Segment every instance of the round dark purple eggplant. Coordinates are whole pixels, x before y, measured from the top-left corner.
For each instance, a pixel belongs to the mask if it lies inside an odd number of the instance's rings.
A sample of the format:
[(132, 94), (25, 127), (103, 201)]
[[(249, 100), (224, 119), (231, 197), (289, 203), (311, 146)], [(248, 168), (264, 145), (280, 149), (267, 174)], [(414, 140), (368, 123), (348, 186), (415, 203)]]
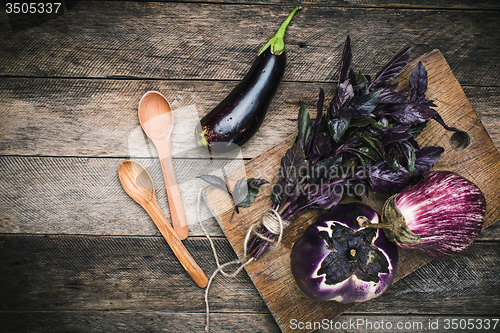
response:
[(291, 252), (291, 271), (298, 285), (302, 291), (314, 300), (325, 301), (333, 300), (344, 303), (365, 301), (379, 296), (390, 286), (394, 278), (398, 261), (398, 253), (397, 246), (393, 243), (388, 241), (383, 232), (378, 229), (359, 227), (364, 223), (379, 223), (380, 219), (378, 214), (369, 206), (359, 203), (336, 205), (306, 229), (305, 233), (296, 241)]
[(219, 153), (229, 151), (243, 145), (255, 134), (264, 120), (269, 106), (278, 88), (284, 73), (286, 65), (286, 53), (283, 39), (285, 31), (293, 16), (301, 7), (296, 7), (280, 27), (276, 35), (261, 48), (250, 70), (228, 96), (206, 115), (201, 120), (195, 131), (195, 136), (199, 145), (208, 148), (210, 152)]

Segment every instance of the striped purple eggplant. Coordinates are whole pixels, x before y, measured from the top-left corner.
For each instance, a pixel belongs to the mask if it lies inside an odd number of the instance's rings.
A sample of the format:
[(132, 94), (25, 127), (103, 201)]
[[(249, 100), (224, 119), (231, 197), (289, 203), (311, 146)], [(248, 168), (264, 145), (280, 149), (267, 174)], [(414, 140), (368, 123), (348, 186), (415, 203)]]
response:
[(352, 203), (334, 206), (307, 229), (294, 245), (291, 252), (291, 267), (292, 273), (299, 287), (312, 299), (323, 301), (334, 300), (341, 303), (360, 302), (374, 298), (380, 295), (389, 287), (393, 280), (398, 260), (397, 246), (393, 243), (389, 242), (381, 230), (360, 227), (360, 220), (375, 224), (379, 222), (379, 215), (368, 206), (360, 203)]
[(377, 227), (383, 227), (388, 238), (395, 241), (401, 248), (418, 249), (435, 258), (451, 257), (466, 249), (476, 238), (481, 229), (485, 215), (486, 205), (485, 197), (477, 186), (463, 177), (455, 173), (446, 171), (427, 172), (420, 182), (406, 187), (399, 193), (388, 199), (384, 206), (382, 214), (382, 222)]

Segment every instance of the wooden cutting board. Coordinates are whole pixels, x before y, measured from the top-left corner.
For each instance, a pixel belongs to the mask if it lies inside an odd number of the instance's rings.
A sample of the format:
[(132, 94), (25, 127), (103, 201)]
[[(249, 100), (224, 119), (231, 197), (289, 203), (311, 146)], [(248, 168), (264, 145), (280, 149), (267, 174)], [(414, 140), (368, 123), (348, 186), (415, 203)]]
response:
[[(400, 85), (407, 85), (407, 78), (418, 61), (422, 61), (428, 72), (429, 81), (426, 96), (435, 102), (438, 111), (447, 124), (467, 132), (470, 136), (470, 144), (465, 148), (456, 150), (457, 141), (451, 138), (453, 133), (445, 130), (434, 121), (430, 121), (425, 130), (419, 135), (418, 140), (421, 146), (439, 145), (446, 149), (434, 170), (448, 170), (456, 172), (477, 184), (486, 196), (487, 210), (484, 228), (499, 220), (500, 216), (500, 156), (443, 56), (438, 50), (434, 50), (411, 63), (400, 76)], [(284, 233), (282, 243), (272, 251), (268, 251), (258, 260), (246, 266), (247, 272), (266, 303), (283, 332), (291, 332), (290, 321), (314, 322), (334, 318), (355, 304), (341, 304), (333, 301), (326, 304), (311, 300), (298, 289), (290, 271), (290, 252), (293, 244), (322, 211), (318, 210), (310, 210), (298, 216)], [(238, 256), (242, 256), (244, 238), (249, 227), (263, 216), (271, 206), (270, 194), (272, 186), (261, 186), (261, 192), (250, 208), (241, 209), (240, 214), (236, 214), (233, 221), (228, 223), (233, 209), (229, 197), (220, 190), (210, 187), (204, 192), (206, 201)], [(227, 176), (231, 189), (240, 177), (265, 178), (272, 184), (276, 181), (281, 158), (294, 141), (294, 135)], [(432, 260), (416, 251), (400, 250), (400, 261), (395, 282)], [(367, 203), (379, 212), (386, 197), (371, 195)], [(310, 331), (296, 329), (292, 332), (306, 332)]]

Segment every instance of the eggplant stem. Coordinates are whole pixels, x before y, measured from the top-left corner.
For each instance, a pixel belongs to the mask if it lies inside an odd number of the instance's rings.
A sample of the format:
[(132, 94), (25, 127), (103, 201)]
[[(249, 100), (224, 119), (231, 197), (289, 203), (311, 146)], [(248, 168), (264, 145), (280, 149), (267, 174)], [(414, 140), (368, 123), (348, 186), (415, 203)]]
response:
[(259, 49), (258, 55), (262, 54), (266, 50), (271, 47), (270, 52), (275, 55), (281, 55), (285, 50), (284, 38), (285, 32), (288, 26), (296, 12), (303, 7), (299, 6), (294, 8), (294, 9), (288, 16), (284, 22), (283, 22), (273, 38), (272, 38), (264, 45)]
[(386, 200), (382, 209), (382, 221), (379, 223), (368, 223), (360, 217), (358, 217), (358, 223), (363, 227), (383, 229), (389, 241), (395, 241), (402, 245), (413, 245), (421, 243), (421, 238), (410, 229), (407, 224), (404, 216), (397, 206), (396, 202), (398, 195), (397, 193)]
[[(394, 227), (393, 223), (386, 223), (388, 222), (382, 223), (377, 223), (363, 222), (359, 224), (362, 227), (378, 229), (381, 229), (392, 230)], [(358, 221), (359, 223), (359, 220)]]

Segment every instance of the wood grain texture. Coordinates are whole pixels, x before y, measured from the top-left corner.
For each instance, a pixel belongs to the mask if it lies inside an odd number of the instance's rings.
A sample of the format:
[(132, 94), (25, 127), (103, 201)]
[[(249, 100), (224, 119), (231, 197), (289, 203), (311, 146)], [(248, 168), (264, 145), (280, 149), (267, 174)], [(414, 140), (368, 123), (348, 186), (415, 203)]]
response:
[[(77, 236), (73, 235), (2, 235), (0, 237), (0, 311), (2, 315), (23, 311), (159, 311), (185, 313), (204, 313), (203, 291), (194, 285), (162, 237)], [(410, 313), (428, 315), (452, 313), (459, 315), (496, 315), (500, 307), (496, 292), (500, 283), (499, 267), (495, 264), (500, 253), (500, 242), (476, 242), (471, 247), (455, 258), (431, 262), (393, 285), (383, 296), (350, 309), (347, 313), (356, 315), (389, 313), (402, 315)], [(212, 313), (234, 313), (265, 314), (270, 313), (248, 276), (243, 272), (232, 278), (217, 276), (210, 290), (210, 307)], [(216, 268), (209, 242), (204, 238), (188, 238), (184, 243), (202, 269), (210, 274)], [(222, 238), (215, 238), (214, 243), (222, 263), (234, 260), (236, 256), (227, 240)]]
[[(435, 169), (455, 171), (472, 181), (482, 189), (487, 201), (487, 210), (484, 226), (489, 226), (500, 219), (500, 173), (500, 156), (494, 146), (441, 53), (434, 51), (413, 62), (401, 75), (401, 84), (405, 85), (405, 79), (418, 61), (422, 61), (428, 71), (429, 81), (426, 96), (435, 101), (439, 113), (450, 126), (455, 126), (467, 131), (471, 138), (471, 143), (466, 149), (458, 150), (452, 148), (449, 139), (451, 134), (434, 123), (430, 123), (417, 139), (422, 146), (437, 145), (443, 146), (445, 150)], [(298, 217), (288, 229), (281, 244), (273, 251), (269, 251), (258, 260), (245, 267), (248, 273), (284, 332), (292, 331), (285, 325), (293, 318), (304, 321), (316, 321), (325, 318), (334, 318), (354, 304), (343, 304), (332, 302), (329, 308), (313, 301), (298, 291), (290, 271), (289, 254), (294, 243), (318, 212), (307, 212)], [(269, 191), (252, 206), (252, 211), (238, 215), (232, 223), (228, 223), (228, 209), (227, 198), (219, 193), (217, 189), (209, 188), (206, 194), (206, 200), (236, 252), (241, 255), (245, 235), (250, 225), (256, 222), (270, 207)], [(280, 160), (286, 150), (293, 141), (293, 137), (246, 164), (247, 172), (251, 174), (252, 170), (258, 170), (262, 174), (266, 174), (271, 183), (275, 182)], [(430, 261), (428, 257), (415, 251), (400, 251), (400, 261), (395, 282)], [(372, 195), (368, 203), (379, 212), (384, 199)], [(288, 295), (285, 299), (279, 295)]]
[[(207, 275), (216, 268), (209, 245), (204, 238), (195, 216), (196, 194), (202, 183), (192, 178), (202, 173), (219, 173), (223, 164), (229, 173), (242, 165), (242, 159), (255, 158), (295, 132), (298, 99), (304, 100), (309, 110), (314, 110), (319, 87), (323, 87), (330, 98), (346, 33), (353, 39), (354, 66), (371, 75), (404, 46), (413, 47), (412, 59), (436, 48), (440, 48), (487, 131), (500, 152), (500, 75), (499, 2), (495, 0), (309, 0), (288, 29), (285, 39), (289, 59), (286, 75), (262, 128), (237, 156), (222, 156), (225, 160), (208, 161), (208, 155), (196, 148), (192, 137), (193, 121), (213, 108), (247, 72), (259, 46), (269, 39), (297, 1), (293, 0), (248, 0), (112, 1), (65, 1), (63, 14), (39, 19), (31, 15), (13, 16), (0, 12), (0, 331), (5, 332), (201, 332), (204, 325), (203, 293), (190, 280), (147, 215), (121, 190), (116, 174), (117, 165), (128, 156), (139, 159), (153, 174), (161, 207), (168, 214), (161, 170), (152, 142), (146, 140), (137, 120), (137, 106), (142, 93), (155, 88), (166, 95), (181, 121), (174, 144), (174, 166), (181, 176), (181, 194), (186, 205), (191, 232), (186, 245)], [(498, 223), (482, 231), (477, 242), (455, 259), (431, 262), (396, 282), (383, 296), (350, 309), (334, 320), (341, 322), (364, 320), (412, 323), (450, 318), (477, 319), (493, 318), (500, 313), (498, 268), (500, 229)], [(248, 274), (240, 273), (234, 280), (217, 276), (210, 292), (212, 332), (281, 332)], [(208, 208), (202, 204), (202, 218), (211, 235), (216, 236), (215, 245), (223, 263), (238, 258)], [(333, 330), (350, 333), (370, 330)]]
[[(152, 310), (178, 312), (204, 312), (204, 290), (197, 287), (179, 263), (162, 237), (136, 237), (33, 235), (0, 235), (1, 268), (0, 311), (55, 311), (118, 310)], [(234, 279), (220, 277), (213, 283), (211, 291), (211, 307), (214, 312), (233, 312), (266, 313), (267, 309), (246, 274), (240, 274)], [(189, 238), (183, 243), (204, 271), (211, 273), (216, 266), (209, 243), (205, 238)], [(234, 253), (226, 240), (218, 238), (213, 241), (223, 263), (234, 259)]]
[[(411, 0), (402, 1), (386, 0), (316, 0), (312, 1), (307, 1), (307, 5), (322, 6), (347, 7), (376, 7), (399, 8), (431, 8), (454, 9), (476, 9), (480, 10), (491, 9), (500, 9), (500, 5), (494, 0)], [(193, 2), (228, 4), (241, 4), (254, 5), (271, 4), (293, 6), (299, 3), (295, 0), (220, 0), (191, 0), (187, 1), (183, 0), (158, 0), (161, 2)], [(79, 0), (83, 2), (88, 0)], [(138, 0), (141, 1), (148, 1), (146, 0)]]
[[(34, 79), (0, 78), (0, 119), (0, 155), (21, 155), (101, 157), (152, 157), (157, 155), (154, 145), (143, 133), (136, 115), (140, 96), (148, 90), (155, 89), (165, 94), (174, 109), (175, 124), (172, 140), (173, 158), (209, 158), (208, 153), (197, 145), (194, 138), (194, 128), (198, 119), (218, 104), (236, 83), (227, 81), (159, 81), (55, 79)], [(284, 82), (278, 90), (262, 126), (254, 137), (242, 147), (241, 154), (244, 158), (254, 158), (295, 133), (299, 99), (303, 101), (309, 110), (314, 111), (319, 88), (325, 89), (327, 98), (332, 97), (334, 85), (330, 83), (316, 83)], [(500, 152), (500, 87), (466, 87), (465, 92)], [(219, 157), (236, 158), (235, 154), (226, 154)]]
[[(80, 332), (83, 326), (86, 333), (99, 333), (104, 331), (110, 333), (128, 331), (132, 332), (145, 331), (149, 332), (196, 333), (203, 331), (204, 327), (204, 315), (199, 313), (174, 313), (158, 311), (137, 312), (133, 311), (98, 311), (46, 312), (26, 312), (0, 313), (0, 320), (3, 325), (2, 329), (4, 333), (33, 332), (31, 333), (46, 332), (46, 328), (51, 328), (51, 332)], [(355, 333), (379, 326), (383, 323), (383, 328), (376, 330), (381, 333), (393, 333), (396, 327), (401, 325), (402, 329), (397, 329), (397, 333), (413, 333), (417, 331), (424, 331), (430, 327), (436, 327), (443, 330), (446, 324), (450, 324), (451, 320), (464, 321), (472, 320), (479, 327), (490, 319), (490, 326), (494, 317), (446, 315), (372, 315), (368, 314), (356, 315), (347, 315), (343, 314), (327, 325), (332, 325), (333, 329), (319, 329), (318, 333), (332, 332), (347, 333)], [(212, 315), (211, 332), (217, 332), (230, 331), (247, 333), (276, 333), (281, 331), (270, 314), (217, 313)], [(470, 333), (471, 329), (458, 329), (452, 332), (463, 333)], [(335, 326), (344, 328), (336, 329)]]
[[(159, 3), (107, 2), (80, 2), (60, 17), (36, 27), (15, 33), (3, 32), (0, 41), (0, 76), (115, 78), (132, 77), (136, 78), (238, 80), (247, 72), (258, 48), (270, 38), (291, 9), (280, 5), (260, 6), (187, 3)], [(284, 80), (291, 81), (330, 81), (334, 77), (345, 37), (349, 32), (353, 42), (354, 64), (367, 73), (374, 73), (395, 54), (407, 46), (413, 46), (414, 54), (419, 55), (439, 47), (449, 62), (460, 82), (467, 85), (500, 85), (499, 68), (494, 65), (500, 62), (499, 42), (497, 34), (491, 33), (500, 29), (497, 11), (450, 10), (379, 8), (375, 6), (365, 8), (305, 6), (287, 30), (286, 42), (289, 61)]]
[[(24, 79), (2, 79), (0, 81), (0, 103), (4, 106), (0, 111), (0, 151), (2, 155), (88, 156), (133, 157), (152, 157), (157, 155), (154, 145), (144, 134), (138, 121), (137, 110), (141, 95), (150, 90), (157, 90), (163, 93), (172, 105), (175, 124), (172, 136), (172, 158), (209, 158), (208, 152), (197, 145), (194, 135), (194, 128), (201, 117), (218, 104), (237, 82), (201, 81), (156, 81), (152, 80), (138, 81), (124, 80)], [(299, 98), (313, 107), (321, 86), (328, 90), (330, 84), (322, 85), (315, 83), (283, 83), (271, 105), (263, 125), (257, 134), (242, 148), (241, 153), (245, 158), (255, 157), (283, 140), (294, 131)], [(239, 152), (217, 156), (237, 159)]]
[[(158, 230), (142, 208), (131, 199), (121, 187), (118, 177), (118, 166), (124, 159), (91, 158), (28, 157), (4, 156), (0, 158), (0, 233), (69, 234), (111, 235), (139, 235), (144, 236), (159, 235)], [(204, 235), (197, 219), (197, 197), (200, 189), (206, 187), (206, 183), (196, 178), (203, 174), (212, 174), (222, 176), (222, 168), (229, 173), (244, 164), (243, 160), (217, 160), (179, 159), (174, 161), (183, 202), (185, 206), (191, 236)], [(134, 159), (146, 167), (152, 176), (155, 186), (155, 192), (163, 212), (169, 217), (169, 211), (160, 163), (157, 159)], [(220, 228), (205, 205), (201, 205), (200, 215), (208, 232), (212, 235), (222, 235)]]
[[(0, 156), (0, 233), (114, 235), (159, 236), (159, 232), (144, 211), (128, 197), (121, 187), (117, 175), (117, 169), (123, 159), (107, 158), (76, 158)], [(197, 196), (200, 189), (207, 185), (196, 177), (203, 174), (212, 174), (222, 176), (222, 167), (229, 173), (243, 165), (244, 160), (219, 160), (177, 159), (174, 164), (179, 181), (182, 199), (185, 205), (191, 237), (204, 235), (197, 219)], [(156, 195), (163, 212), (169, 217), (169, 211), (160, 163), (155, 159), (135, 159), (145, 166), (151, 174), (155, 183)], [(203, 204), (199, 207), (203, 225), (212, 236), (222, 236), (223, 232), (207, 207)], [(495, 225), (480, 232), (479, 239), (488, 240), (500, 240), (500, 225)]]

